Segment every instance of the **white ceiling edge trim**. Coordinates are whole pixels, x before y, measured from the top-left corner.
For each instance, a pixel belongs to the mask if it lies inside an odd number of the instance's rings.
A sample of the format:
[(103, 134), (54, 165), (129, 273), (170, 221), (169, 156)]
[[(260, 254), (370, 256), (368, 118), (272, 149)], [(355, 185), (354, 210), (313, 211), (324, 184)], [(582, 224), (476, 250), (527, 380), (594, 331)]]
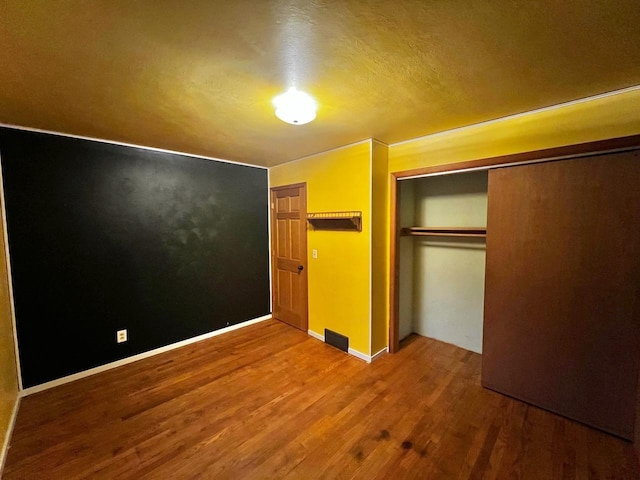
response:
[(366, 139), (362, 140), (341, 146), (319, 152), (302, 157), (292, 160), (267, 167), (268, 168), (274, 168), (300, 161), (306, 160), (322, 155), (332, 152), (341, 150), (345, 149), (366, 143), (371, 142), (371, 137)]
[(406, 144), (425, 139), (446, 135), (452, 133), (474, 128), (485, 125), (497, 123), (511, 119), (514, 119), (571, 106), (596, 100), (640, 90), (640, 84), (629, 87), (571, 101), (515, 114), (464, 126), (442, 131), (389, 144), (390, 147)]
[(178, 151), (165, 149), (110, 140), (72, 134), (17, 125), (12, 124), (0, 123), (0, 127), (37, 133), (41, 133), (96, 142), (116, 145), (136, 148), (170, 154), (174, 154), (212, 161), (227, 163), (256, 168), (268, 170), (268, 167), (230, 160), (213, 157)]

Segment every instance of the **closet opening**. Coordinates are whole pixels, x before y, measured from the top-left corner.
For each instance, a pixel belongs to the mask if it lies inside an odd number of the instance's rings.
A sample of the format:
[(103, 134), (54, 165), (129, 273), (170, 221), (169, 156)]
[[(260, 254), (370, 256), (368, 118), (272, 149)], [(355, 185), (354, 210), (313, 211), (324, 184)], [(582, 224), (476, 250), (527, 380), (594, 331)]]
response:
[(398, 180), (397, 185), (397, 226), (399, 233), (397, 238), (398, 344), (411, 335), (415, 334), (445, 342), (478, 353), (482, 352), (482, 340), (486, 238), (488, 169), (468, 172), (441, 174)]

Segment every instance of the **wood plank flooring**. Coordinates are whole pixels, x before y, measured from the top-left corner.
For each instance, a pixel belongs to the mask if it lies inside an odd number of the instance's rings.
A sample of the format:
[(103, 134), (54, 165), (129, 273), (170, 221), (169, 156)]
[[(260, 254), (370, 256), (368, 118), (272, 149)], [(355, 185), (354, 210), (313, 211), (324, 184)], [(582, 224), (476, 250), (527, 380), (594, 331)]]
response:
[(412, 336), (398, 354), (384, 356), (370, 365), (276, 321), (267, 321), (27, 397), (21, 404), (4, 472), (4, 479), (175, 479), (200, 478), (231, 479), (322, 479), (343, 478), (391, 479), (409, 478), (440, 479), (640, 479), (632, 444), (480, 387), (480, 356), (438, 341)]

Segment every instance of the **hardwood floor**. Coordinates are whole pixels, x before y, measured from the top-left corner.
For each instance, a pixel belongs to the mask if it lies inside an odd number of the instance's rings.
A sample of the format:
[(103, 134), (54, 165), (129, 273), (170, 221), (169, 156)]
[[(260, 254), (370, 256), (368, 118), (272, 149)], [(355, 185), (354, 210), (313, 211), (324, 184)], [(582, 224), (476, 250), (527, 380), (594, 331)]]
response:
[(277, 321), (267, 321), (27, 397), (21, 403), (4, 473), (4, 479), (171, 479), (194, 478), (237, 479), (285, 478), (290, 479), (337, 478), (514, 479), (640, 479), (632, 444), (479, 387), (480, 356), (438, 341), (412, 336), (398, 354), (385, 356), (369, 365)]

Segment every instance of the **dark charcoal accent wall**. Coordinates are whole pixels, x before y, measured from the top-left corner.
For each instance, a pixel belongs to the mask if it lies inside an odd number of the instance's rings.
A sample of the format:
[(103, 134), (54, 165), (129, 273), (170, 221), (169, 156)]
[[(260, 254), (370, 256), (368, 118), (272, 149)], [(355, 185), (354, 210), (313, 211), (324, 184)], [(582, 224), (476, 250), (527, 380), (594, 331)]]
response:
[[(24, 387), (32, 386), (254, 318), (269, 314), (268, 187), (267, 170), (174, 154), (4, 128), (0, 130), (0, 141), (19, 349)], [(116, 329), (128, 328), (129, 342), (116, 344)]]

